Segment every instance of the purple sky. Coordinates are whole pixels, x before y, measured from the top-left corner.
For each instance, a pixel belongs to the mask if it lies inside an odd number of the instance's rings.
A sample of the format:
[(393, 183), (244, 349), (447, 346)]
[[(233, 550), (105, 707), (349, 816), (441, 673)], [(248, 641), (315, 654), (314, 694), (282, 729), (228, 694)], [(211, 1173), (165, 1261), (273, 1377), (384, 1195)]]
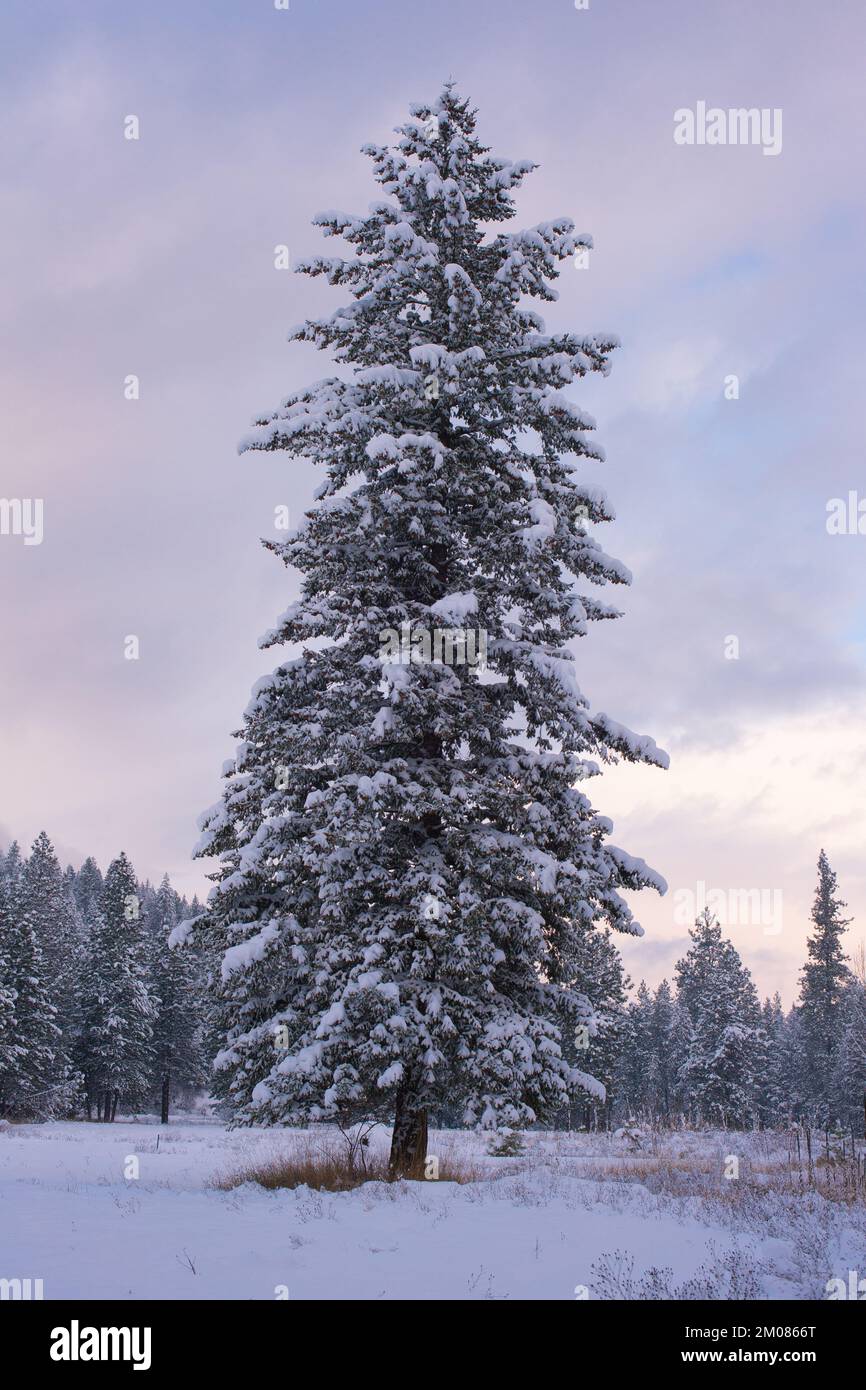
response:
[[(729, 929), (760, 987), (793, 998), (820, 846), (826, 847), (855, 920), (850, 945), (864, 938), (866, 754), (866, 536), (826, 533), (827, 500), (866, 490), (860, 410), (864, 387), (864, 135), (862, 62), (866, 16), (861, 0), (751, 0), (712, 4), (594, 0), (581, 12), (569, 0), (418, 3), (231, 3), (63, 4), (50, 9), (12, 0), (2, 18), (0, 232), (2, 498), (44, 498), (44, 543), (0, 534), (0, 768), (0, 838), (29, 842), (43, 825), (68, 861), (93, 852), (103, 864), (124, 847), (143, 877), (169, 872), (180, 890), (202, 888), (202, 866), (189, 861), (197, 814), (219, 795), (219, 773), (253, 681), (278, 660), (255, 642), (295, 594), (291, 577), (259, 545), (281, 503), (297, 517), (312, 499), (313, 471), (280, 455), (236, 455), (253, 414), (330, 368), (324, 356), (284, 341), (289, 326), (340, 301), (336, 291), (273, 267), (276, 243), (300, 258), (324, 245), (309, 219), (323, 207), (363, 211), (377, 192), (359, 145), (386, 139), (411, 102), (434, 98), (449, 75), (480, 109), (480, 132), (498, 153), (541, 162), (519, 199), (520, 225), (566, 213), (596, 240), (588, 271), (567, 270), (548, 323), (621, 336), (612, 375), (576, 392), (596, 418), (609, 461), (592, 471), (619, 513), (601, 538), (635, 573), (622, 620), (591, 633), (579, 650), (579, 680), (595, 706), (654, 738), (672, 754), (670, 772), (620, 767), (592, 785), (598, 807), (615, 819), (614, 842), (647, 859), (672, 885), (666, 900), (642, 894), (636, 905), (648, 936), (624, 949), (632, 975), (658, 981), (688, 943), (675, 914), (677, 889), (780, 890), (782, 930), (755, 923)], [(697, 104), (782, 109), (783, 148), (776, 158), (753, 146), (677, 146), (673, 111)], [(140, 117), (140, 140), (122, 138), (126, 115)], [(124, 378), (139, 375), (141, 399), (124, 400)], [(124, 660), (126, 635), (139, 636), (140, 660)], [(739, 400), (724, 399), (725, 376), (739, 376)], [(726, 636), (739, 637), (740, 659), (725, 660)]]

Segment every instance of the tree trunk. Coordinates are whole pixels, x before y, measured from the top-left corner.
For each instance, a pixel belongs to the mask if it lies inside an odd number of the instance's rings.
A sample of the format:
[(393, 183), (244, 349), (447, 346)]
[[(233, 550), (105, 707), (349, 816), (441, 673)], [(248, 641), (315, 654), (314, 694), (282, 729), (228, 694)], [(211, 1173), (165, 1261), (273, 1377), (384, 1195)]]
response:
[(170, 1090), (170, 1072), (165, 1072), (162, 1078), (161, 1101), (161, 1123), (165, 1125), (169, 1120)]
[(112, 1095), (110, 1119), (113, 1122), (115, 1118), (119, 1097), (119, 1091), (115, 1090)]
[(391, 1180), (405, 1179), (422, 1179), (425, 1174), (428, 1138), (428, 1113), (426, 1108), (413, 1105), (406, 1088), (401, 1087), (397, 1094), (394, 1126), (389, 1161), (389, 1176)]

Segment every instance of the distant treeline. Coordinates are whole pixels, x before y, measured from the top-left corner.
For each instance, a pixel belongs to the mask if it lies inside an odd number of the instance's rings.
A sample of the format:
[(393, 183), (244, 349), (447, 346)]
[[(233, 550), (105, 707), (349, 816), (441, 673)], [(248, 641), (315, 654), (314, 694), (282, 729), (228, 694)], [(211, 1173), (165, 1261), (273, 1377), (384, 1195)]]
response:
[(168, 950), (167, 937), (177, 922), (200, 911), (200, 905), (178, 896), (166, 875), (158, 887), (138, 881), (129, 859), (121, 852), (103, 875), (92, 857), (79, 868), (62, 870), (48, 835), (41, 832), (25, 860), (16, 842), (0, 860), (0, 1115), (26, 1120), (82, 1114), (109, 1122), (121, 1104), (125, 1111), (156, 1107), (166, 1119), (172, 1098), (188, 1098), (206, 1083), (206, 966), (199, 952)]
[[(186, 1102), (211, 1083), (211, 1063), (225, 1025), (225, 1004), (211, 984), (219, 962), (193, 943), (171, 950), (167, 940), (178, 923), (201, 914), (201, 903), (178, 896), (166, 875), (158, 887), (138, 880), (129, 859), (122, 852), (103, 875), (93, 858), (63, 871), (44, 831), (24, 860), (16, 842), (0, 860), (0, 1115), (23, 1120), (75, 1115), (110, 1122), (118, 1111), (157, 1109), (166, 1120), (172, 1101)], [(761, 1003), (748, 970), (708, 910), (695, 921), (690, 948), (676, 966), (674, 985), (665, 980), (653, 992), (642, 981), (634, 996), (610, 932), (587, 932), (577, 983), (596, 1004), (595, 1022), (562, 1041), (564, 1054), (575, 1068), (605, 1085), (606, 1099), (588, 1092), (560, 1117), (560, 1124), (599, 1127), (631, 1120), (747, 1128), (776, 1127), (798, 1121), (863, 1133), (866, 1099), (866, 981), (862, 957), (851, 962), (841, 944), (846, 925), (834, 875), (822, 850), (808, 948), (797, 1002), (786, 1014), (778, 995)], [(236, 1115), (248, 1097), (239, 1093), (220, 1097), (227, 1115)], [(459, 1125), (462, 1119), (459, 1095), (437, 1120)]]

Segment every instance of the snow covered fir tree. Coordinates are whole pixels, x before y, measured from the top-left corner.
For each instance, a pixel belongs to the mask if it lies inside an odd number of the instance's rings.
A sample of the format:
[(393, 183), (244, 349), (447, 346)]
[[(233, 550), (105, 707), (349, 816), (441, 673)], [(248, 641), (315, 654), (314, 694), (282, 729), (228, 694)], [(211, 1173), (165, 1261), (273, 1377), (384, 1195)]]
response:
[(611, 843), (612, 825), (589, 798), (594, 779), (615, 760), (667, 765), (655, 742), (592, 710), (578, 687), (576, 654), (592, 623), (619, 616), (602, 591), (629, 583), (628, 571), (602, 549), (595, 530), (614, 514), (589, 472), (603, 457), (590, 420), (567, 389), (608, 369), (615, 339), (548, 332), (531, 301), (555, 301), (558, 273), (588, 242), (565, 217), (514, 233), (514, 195), (533, 164), (496, 158), (476, 138), (475, 114), (450, 84), (432, 107), (414, 107), (393, 148), (366, 146), (382, 194), (363, 217), (329, 211), (315, 220), (327, 237), (347, 243), (352, 255), (316, 257), (301, 266), (350, 302), (290, 335), (333, 356), (338, 367), (258, 421), (243, 446), (313, 460), (323, 474), (315, 502), (295, 535), (267, 547), (300, 577), (300, 593), (261, 644), (291, 649), (254, 690), (220, 802), (202, 817), (198, 855), (218, 858), (207, 906), (140, 878), (122, 851), (103, 873), (93, 857), (64, 870), (45, 831), (24, 855), (15, 842), (0, 857), (0, 1119), (14, 1123), (73, 1117), (104, 1123), (147, 1112), (164, 1122), (208, 1092), (232, 1124), (377, 1123), (392, 1126), (390, 1175), (423, 1175), (428, 1124), (498, 1128), (576, 1127), (814, 1128), (859, 1142), (866, 1131), (866, 959), (850, 936), (835, 873), (823, 848), (798, 999), (786, 1011), (778, 994), (761, 1002), (737, 946), (710, 912), (698, 917), (669, 980), (632, 987), (616, 942), (638, 932), (623, 891), (665, 886), (653, 869)]
[(813, 933), (808, 942), (808, 960), (802, 971), (799, 1010), (802, 1043), (801, 1060), (802, 1065), (800, 1091), (806, 1104), (816, 1113), (826, 1118), (834, 1112), (833, 1088), (843, 1030), (841, 1024), (851, 972), (845, 957), (842, 940), (848, 920), (841, 915), (845, 905), (838, 897), (836, 877), (822, 848), (818, 862), (818, 880), (812, 914)]
[(151, 1037), (152, 1073), (158, 1082), (161, 1121), (167, 1124), (173, 1094), (189, 1095), (202, 1088), (208, 1079), (204, 1063), (203, 1026), (204, 1022), (203, 995), (204, 978), (201, 964), (191, 952), (169, 949), (169, 939), (180, 918), (180, 901), (166, 874), (153, 901), (148, 927), (150, 939), (150, 974), (153, 1010)]
[(730, 1128), (754, 1127), (758, 1083), (765, 1063), (765, 1047), (758, 996), (751, 978), (731, 943), (723, 939), (719, 925), (706, 910), (690, 932), (694, 945), (677, 967), (677, 990), (679, 1002), (690, 1018), (689, 1047), (682, 1068), (683, 1088), (697, 1119)]
[[(564, 1055), (577, 1031), (596, 1029), (595, 981), (583, 973), (586, 933), (600, 926), (638, 932), (621, 890), (666, 886), (646, 864), (609, 843), (610, 822), (593, 808), (584, 784), (618, 757), (666, 767), (665, 753), (590, 706), (578, 687), (572, 642), (618, 611), (590, 590), (629, 582), (628, 570), (605, 553), (590, 528), (613, 517), (603, 493), (584, 477), (583, 462), (602, 458), (591, 420), (563, 390), (588, 373), (607, 373), (614, 337), (550, 334), (528, 300), (553, 301), (559, 268), (590, 243), (563, 217), (517, 232), (496, 229), (516, 214), (512, 195), (534, 165), (495, 157), (478, 141), (475, 114), (449, 83), (435, 105), (414, 107), (393, 148), (366, 146), (382, 196), (364, 216), (328, 212), (315, 219), (327, 237), (345, 240), (354, 254), (312, 258), (301, 269), (351, 293), (349, 304), (291, 334), (333, 355), (346, 369), (288, 397), (243, 445), (312, 459), (324, 470), (316, 504), (295, 536), (269, 547), (302, 577), (302, 592), (262, 643), (303, 645), (254, 690), (222, 801), (204, 816), (198, 854), (221, 856), (217, 887), (196, 929), (222, 957), (219, 1006), (224, 1042), (216, 1063), (219, 1089), (238, 1121), (269, 1124), (376, 1118), (392, 1122), (391, 1173), (416, 1176), (424, 1165), (428, 1114), (458, 1097), (465, 1123), (518, 1126), (550, 1118), (578, 1092), (602, 1098), (599, 1080)], [(485, 647), (486, 665), (424, 659), (424, 639), (445, 626)], [(388, 633), (411, 633), (411, 653), (381, 650)]]

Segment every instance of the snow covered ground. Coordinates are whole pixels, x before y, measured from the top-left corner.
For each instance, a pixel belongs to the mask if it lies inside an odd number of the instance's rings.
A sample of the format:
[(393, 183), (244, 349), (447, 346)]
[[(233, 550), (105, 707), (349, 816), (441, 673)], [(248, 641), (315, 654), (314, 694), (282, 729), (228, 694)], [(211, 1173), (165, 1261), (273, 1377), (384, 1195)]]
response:
[[(213, 1179), (305, 1141), (297, 1131), (249, 1130), (228, 1132), (218, 1123), (187, 1115), (165, 1128), (146, 1120), (105, 1126), (75, 1122), (16, 1126), (0, 1131), (0, 1278), (42, 1278), (45, 1298), (242, 1299), (530, 1299), (711, 1297), (825, 1299), (827, 1280), (866, 1270), (866, 1215), (860, 1207), (789, 1189), (785, 1140), (776, 1136), (678, 1133), (647, 1138), (638, 1152), (611, 1136), (564, 1133), (529, 1134), (526, 1154), (513, 1158), (489, 1158), (481, 1136), (452, 1132), (432, 1134), (430, 1152), (463, 1156), (481, 1171), (476, 1182), (368, 1183), (353, 1192), (267, 1191), (250, 1184), (226, 1192), (212, 1187)], [(724, 1178), (726, 1155), (739, 1156), (740, 1178)]]

